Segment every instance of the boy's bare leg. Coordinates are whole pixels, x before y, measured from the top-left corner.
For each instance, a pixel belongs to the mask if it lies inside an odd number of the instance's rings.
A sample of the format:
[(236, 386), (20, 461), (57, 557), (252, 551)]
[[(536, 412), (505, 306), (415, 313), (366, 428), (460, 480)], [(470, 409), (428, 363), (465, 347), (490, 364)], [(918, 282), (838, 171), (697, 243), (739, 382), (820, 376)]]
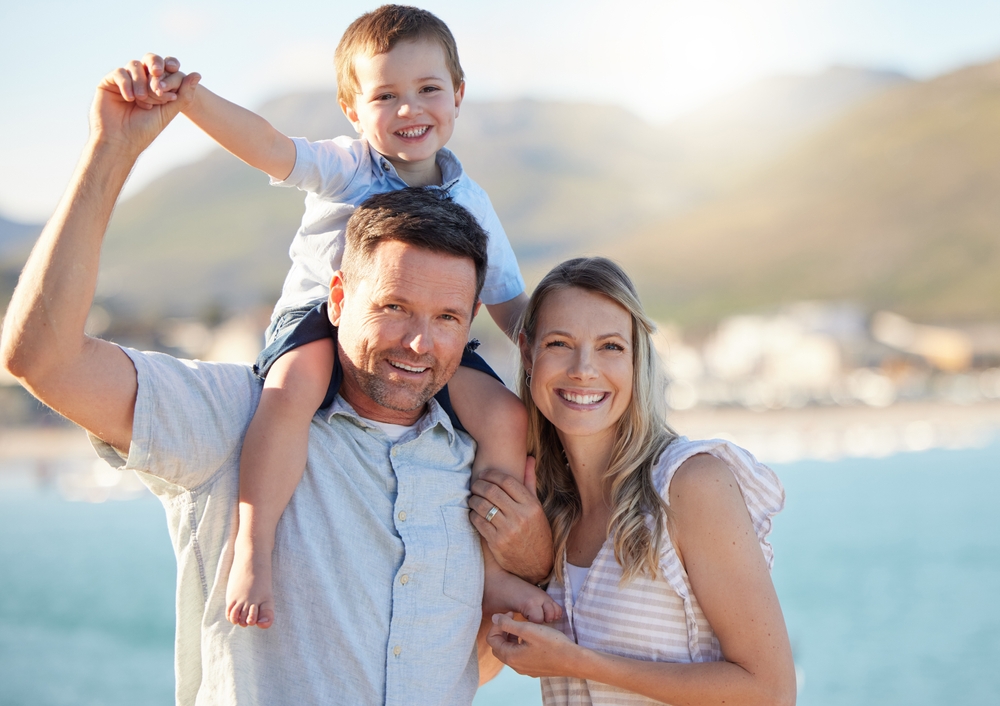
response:
[[(448, 384), (450, 398), (456, 414), (466, 429), (477, 442), (477, 450), (472, 472), (474, 482), (484, 470), (493, 469), (509, 474), (523, 483), (526, 452), (527, 416), (521, 401), (501, 383), (485, 373), (470, 368), (460, 367)], [(533, 622), (549, 622), (561, 616), (561, 607), (539, 588), (504, 570), (494, 557), (485, 540), (481, 540), (485, 564), (485, 580), (483, 606), (485, 615), (510, 611), (519, 612)]]
[(227, 618), (233, 623), (245, 627), (253, 624), (265, 629), (273, 625), (274, 615), (271, 560), (277, 524), (303, 474), (306, 462), (310, 424), (327, 391), (333, 367), (334, 352), (332, 339), (322, 339), (292, 350), (275, 361), (267, 375), (258, 407), (245, 435), (240, 462), (239, 521), (233, 564), (228, 580), (226, 596)]

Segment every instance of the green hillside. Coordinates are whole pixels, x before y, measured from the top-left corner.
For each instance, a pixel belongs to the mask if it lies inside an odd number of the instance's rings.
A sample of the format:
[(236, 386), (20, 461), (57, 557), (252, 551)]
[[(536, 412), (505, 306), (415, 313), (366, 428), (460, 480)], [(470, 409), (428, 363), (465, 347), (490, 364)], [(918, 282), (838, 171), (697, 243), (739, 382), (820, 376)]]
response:
[[(654, 127), (618, 107), (529, 101), (464, 104), (450, 147), (460, 156), (467, 170), (489, 193), (530, 281), (555, 261), (590, 249), (614, 255), (625, 236), (687, 211), (722, 192), (855, 104), (907, 79), (898, 75), (854, 69), (833, 69), (817, 75), (766, 80), (667, 127)], [(99, 295), (114, 309), (141, 318), (268, 306), (275, 298), (288, 265), (287, 248), (302, 213), (302, 193), (268, 186), (266, 177), (219, 150), (200, 161), (171, 172), (119, 206), (111, 226), (104, 253)], [(330, 93), (293, 94), (269, 103), (260, 110), (281, 131), (314, 139), (352, 132)]]
[(618, 247), (618, 257), (640, 281), (644, 294), (663, 313), (687, 322), (710, 321), (725, 313), (764, 307), (804, 298), (850, 299), (872, 308), (889, 308), (922, 320), (959, 322), (1000, 317), (1000, 123), (1000, 61), (966, 69), (923, 83), (899, 86), (874, 97), (798, 145), (790, 153), (736, 187), (689, 212), (640, 231)]

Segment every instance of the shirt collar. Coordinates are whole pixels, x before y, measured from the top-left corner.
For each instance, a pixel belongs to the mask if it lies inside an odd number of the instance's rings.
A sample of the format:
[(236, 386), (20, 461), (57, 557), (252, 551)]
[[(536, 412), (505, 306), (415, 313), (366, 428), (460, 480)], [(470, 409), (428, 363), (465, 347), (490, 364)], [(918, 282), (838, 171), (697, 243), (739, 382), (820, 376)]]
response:
[[(453, 153), (446, 148), (442, 148), (437, 152), (436, 161), (441, 170), (442, 177), (441, 189), (448, 190), (458, 182), (463, 175), (461, 163)], [(374, 170), (384, 177), (391, 177), (402, 182), (393, 164), (368, 143), (368, 147)]]
[[(428, 402), (424, 413), (418, 420), (416, 424), (416, 432), (417, 438), (440, 424), (448, 434), (449, 443), (455, 443), (456, 437), (456, 432), (447, 414), (435, 399), (431, 398)], [(360, 416), (352, 406), (338, 394), (323, 416), (328, 424), (332, 423), (333, 418), (339, 416), (349, 420), (357, 426), (367, 429), (375, 430), (379, 428), (370, 421)]]

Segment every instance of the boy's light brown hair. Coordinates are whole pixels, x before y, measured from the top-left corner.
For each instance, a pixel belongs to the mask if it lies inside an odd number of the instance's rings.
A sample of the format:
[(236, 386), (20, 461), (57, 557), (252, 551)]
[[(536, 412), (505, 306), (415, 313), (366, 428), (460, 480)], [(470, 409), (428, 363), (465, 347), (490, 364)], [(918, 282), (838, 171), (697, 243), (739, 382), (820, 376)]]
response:
[(446, 64), (451, 75), (453, 87), (456, 91), (464, 80), (464, 73), (460, 64), (456, 43), (447, 25), (430, 12), (415, 7), (396, 5), (384, 5), (359, 17), (347, 28), (338, 45), (334, 56), (337, 78), (338, 100), (353, 108), (360, 89), (354, 67), (354, 58), (359, 55), (375, 55), (387, 53), (400, 41), (430, 40), (439, 43), (444, 51)]

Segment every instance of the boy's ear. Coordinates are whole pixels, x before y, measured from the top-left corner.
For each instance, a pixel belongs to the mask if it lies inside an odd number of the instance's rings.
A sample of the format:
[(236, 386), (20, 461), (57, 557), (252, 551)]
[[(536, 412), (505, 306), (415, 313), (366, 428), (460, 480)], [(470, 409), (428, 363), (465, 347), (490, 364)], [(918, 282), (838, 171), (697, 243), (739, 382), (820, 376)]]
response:
[(333, 275), (330, 286), (330, 291), (328, 301), (328, 315), (332, 325), (339, 327), (342, 315), (345, 295), (343, 276), (342, 272), (338, 269)]
[(460, 84), (458, 88), (455, 92), (455, 116), (458, 117), (461, 104), (464, 98), (465, 88), (465, 81), (463, 80)]
[(361, 127), (355, 107), (349, 106), (344, 100), (337, 100), (344, 114), (351, 123), (359, 135), (361, 134)]

